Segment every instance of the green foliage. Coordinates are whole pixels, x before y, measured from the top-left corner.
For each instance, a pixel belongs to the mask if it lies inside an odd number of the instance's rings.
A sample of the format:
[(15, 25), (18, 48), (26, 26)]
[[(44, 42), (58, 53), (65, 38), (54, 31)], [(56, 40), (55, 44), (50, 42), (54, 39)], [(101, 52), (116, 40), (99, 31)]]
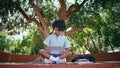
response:
[(38, 54), (40, 49), (44, 49), (44, 45), (41, 39), (41, 35), (40, 31), (36, 28), (32, 28), (34, 29), (30, 31), (32, 32), (29, 34), (29, 37), (32, 37), (31, 42), (32, 40), (31, 49), (31, 54)]
[[(71, 47), (70, 49), (75, 53), (82, 53), (82, 54), (86, 52), (86, 50), (90, 52), (91, 53), (98, 53), (112, 51), (110, 50), (115, 51), (115, 49), (119, 49), (120, 50), (120, 8), (120, 0), (88, 0), (79, 12), (73, 14), (68, 18), (67, 23), (71, 29), (73, 29), (77, 27), (79, 28), (81, 26), (85, 26), (85, 27), (82, 32), (77, 32), (77, 33), (70, 36), (69, 35), (69, 39), (71, 43)], [(23, 37), (23, 40), (11, 40), (6, 38), (7, 36), (3, 34), (1, 35), (0, 36), (0, 50), (4, 51), (8, 51), (13, 53), (32, 54), (38, 54), (39, 50), (39, 49), (44, 48), (41, 38), (41, 34), (36, 27), (30, 28), (30, 24), (27, 24), (27, 21), (23, 19), (23, 18), (20, 13), (17, 9), (19, 7), (23, 8), (26, 13), (31, 17), (36, 17), (34, 18), (38, 19), (33, 10), (30, 6), (28, 0), (8, 0), (10, 1), (5, 0), (1, 0), (0, 3), (0, 19), (2, 24), (9, 34), (12, 35), (19, 34), (21, 30), (21, 28), (24, 32), (27, 28), (30, 31), (28, 35)], [(50, 27), (51, 25), (51, 21), (58, 18), (57, 14), (59, 10), (59, 3), (56, 7), (55, 3), (55, 0), (36, 0), (41, 2), (35, 2), (42, 14), (45, 20)], [(75, 0), (74, 4), (78, 5), (83, 0)], [(69, 0), (63, 0), (65, 1), (67, 5), (67, 10), (72, 3), (66, 2)], [(72, 10), (76, 8), (71, 9)]]
[(39, 50), (44, 48), (44, 46), (40, 37), (41, 37), (41, 35), (39, 31), (36, 27), (32, 27), (32, 28), (27, 36), (26, 35), (22, 37), (24, 38), (20, 40), (21, 39), (17, 39), (7, 38), (8, 37), (4, 34), (6, 34), (4, 31), (0, 32), (0, 51), (6, 51), (11, 53), (20, 54), (28, 54), (26, 55), (33, 54), (38, 54)]
[(0, 32), (0, 51), (4, 51), (7, 47), (7, 44), (6, 35), (4, 35), (4, 32)]
[(21, 5), (20, 4), (18, 0), (13, 0), (15, 1), (11, 0), (1, 0), (0, 3), (0, 20), (1, 18), (3, 23), (7, 22), (7, 17), (9, 13), (12, 15), (13, 15), (16, 10), (17, 12), (17, 7)]
[[(79, 32), (71, 36), (70, 37), (70, 41), (72, 41), (72, 45), (71, 50), (72, 48), (73, 52), (82, 53), (80, 52), (84, 53), (84, 48), (87, 49), (90, 53), (94, 53), (107, 52), (113, 50), (111, 51), (115, 51), (115, 49), (118, 49), (118, 51), (120, 46), (119, 43), (120, 45), (120, 40), (118, 40), (120, 34), (119, 30), (120, 32), (120, 11), (119, 13), (120, 4), (119, 0), (89, 0), (82, 9), (82, 10), (77, 13), (73, 14), (70, 18), (69, 17), (68, 24), (71, 25), (72, 29), (77, 28), (75, 27), (83, 26), (81, 25), (85, 26), (85, 29), (81, 32), (79, 34)], [(89, 39), (90, 44), (85, 44), (87, 43), (87, 39)], [(82, 48), (83, 50), (81, 51), (80, 49)], [(115, 1), (114, 3), (112, 2)], [(74, 43), (73, 41), (74, 39)], [(79, 52), (78, 50), (79, 48)]]

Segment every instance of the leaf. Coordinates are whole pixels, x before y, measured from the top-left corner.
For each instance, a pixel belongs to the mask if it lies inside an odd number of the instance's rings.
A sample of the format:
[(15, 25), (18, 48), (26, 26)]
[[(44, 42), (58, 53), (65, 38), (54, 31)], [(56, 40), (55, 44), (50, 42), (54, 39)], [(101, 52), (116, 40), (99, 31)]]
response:
[(43, 2), (43, 0), (36, 0), (37, 5), (40, 6)]

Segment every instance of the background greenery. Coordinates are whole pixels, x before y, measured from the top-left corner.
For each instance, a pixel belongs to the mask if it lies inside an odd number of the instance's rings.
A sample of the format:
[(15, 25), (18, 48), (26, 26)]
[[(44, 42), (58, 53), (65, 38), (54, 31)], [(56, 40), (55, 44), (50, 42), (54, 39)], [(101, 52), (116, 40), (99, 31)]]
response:
[[(72, 14), (67, 21), (67, 25), (68, 23), (70, 26), (68, 30), (73, 29), (82, 25), (86, 26), (85, 27), (81, 32), (78, 32), (72, 35), (68, 36), (68, 40), (69, 39), (71, 43), (71, 48), (69, 49), (75, 53), (79, 53), (83, 54), (88, 53), (94, 53), (111, 52), (120, 51), (120, 0), (88, 0), (79, 12)], [(39, 50), (39, 49), (44, 48), (44, 46), (41, 39), (41, 34), (36, 25), (35, 24), (27, 23), (27, 22), (22, 16), (19, 12), (17, 8), (20, 6), (25, 9), (29, 16), (33, 17), (34, 15), (34, 13), (28, 4), (28, 0), (0, 0), (0, 50), (2, 51), (6, 51), (11, 53), (22, 54), (38, 54)], [(53, 4), (58, 1), (52, 0), (37, 0), (35, 1), (40, 10), (43, 14), (44, 18), (48, 20), (46, 21), (50, 21), (53, 19), (57, 19), (57, 15), (58, 7), (60, 7)], [(24, 31), (29, 33), (21, 38), (23, 39), (18, 39), (10, 38), (10, 36), (13, 36), (17, 34), (23, 33)], [(76, 5), (80, 3), (83, 0), (75, 0)], [(72, 3), (67, 0), (65, 0), (68, 6)], [(38, 2), (36, 2), (36, 1), (40, 1)], [(52, 31), (51, 28), (50, 31)]]

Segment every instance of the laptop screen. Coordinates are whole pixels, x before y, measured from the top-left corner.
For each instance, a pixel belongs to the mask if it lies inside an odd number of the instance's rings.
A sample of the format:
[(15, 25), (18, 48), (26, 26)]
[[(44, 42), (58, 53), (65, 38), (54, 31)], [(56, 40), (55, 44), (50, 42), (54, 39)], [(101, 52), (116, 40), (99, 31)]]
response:
[(65, 48), (64, 47), (52, 46), (47, 46), (46, 50), (51, 54), (62, 54), (64, 52)]

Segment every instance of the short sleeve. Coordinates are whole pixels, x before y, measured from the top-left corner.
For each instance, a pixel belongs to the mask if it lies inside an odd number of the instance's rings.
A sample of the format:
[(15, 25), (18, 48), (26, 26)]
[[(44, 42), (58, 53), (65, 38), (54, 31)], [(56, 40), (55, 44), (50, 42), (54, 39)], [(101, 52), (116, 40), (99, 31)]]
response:
[(69, 48), (70, 46), (70, 44), (67, 38), (68, 37), (66, 37), (64, 45), (65, 48)]
[(50, 35), (42, 42), (46, 45), (49, 46), (50, 44)]

